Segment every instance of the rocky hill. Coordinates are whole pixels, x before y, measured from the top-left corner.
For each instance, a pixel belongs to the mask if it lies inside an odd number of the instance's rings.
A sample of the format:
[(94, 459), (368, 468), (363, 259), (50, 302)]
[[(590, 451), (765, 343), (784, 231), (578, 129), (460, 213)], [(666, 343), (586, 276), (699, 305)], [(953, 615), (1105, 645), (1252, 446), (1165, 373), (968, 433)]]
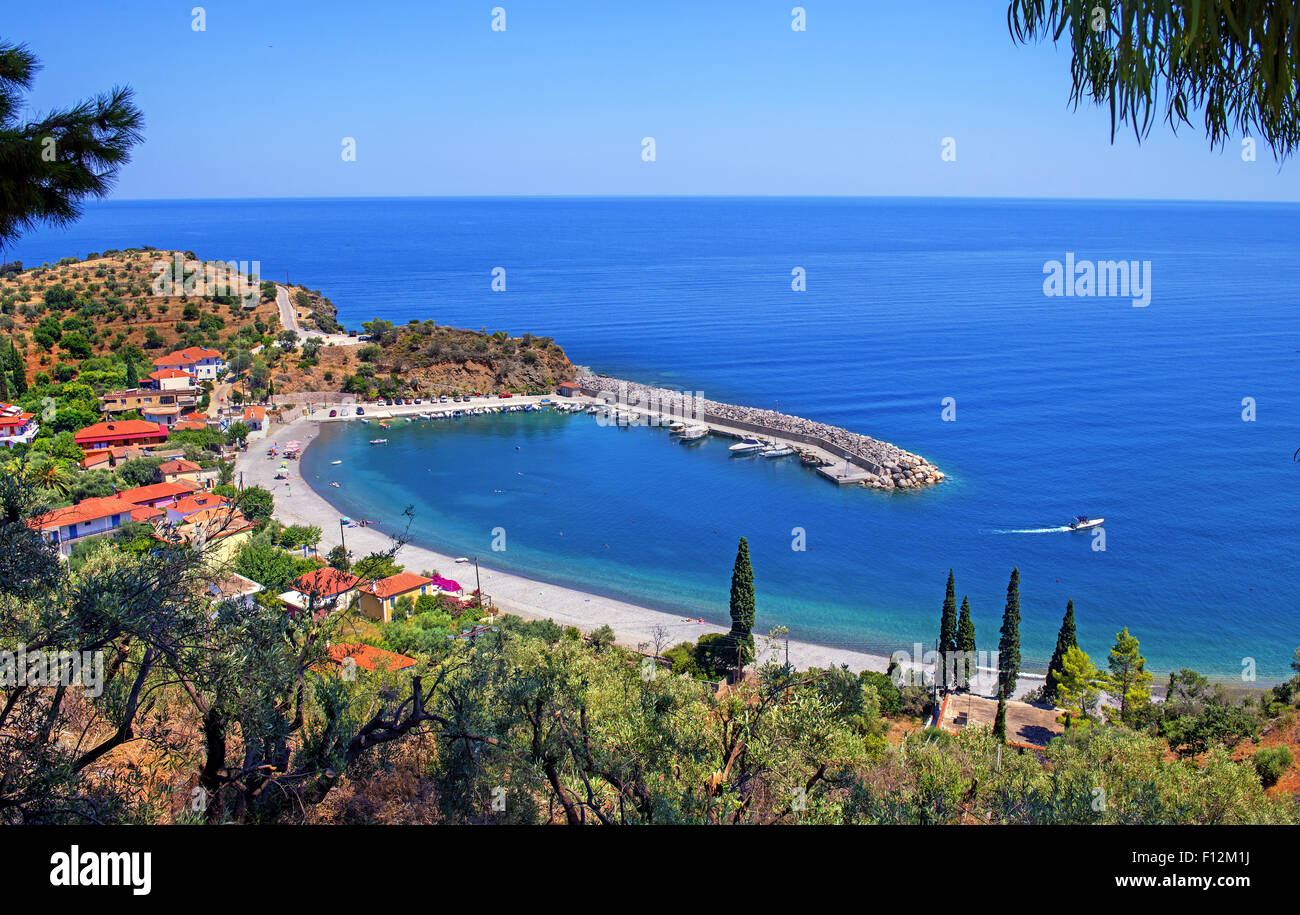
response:
[(368, 339), (356, 346), (299, 347), (299, 360), (283, 359), (272, 377), (277, 393), (336, 390), (359, 394), (449, 394), (475, 392), (518, 392), (544, 390), (573, 377), (575, 370), (561, 347), (550, 338), (526, 334), (513, 338), (503, 331), (469, 330), (440, 325), (430, 319), (397, 326), (379, 318), (362, 326)]
[(50, 373), (59, 365), (74, 365), (89, 357), (121, 353), (124, 347), (138, 347), (146, 360), (183, 346), (199, 345), (223, 350), (243, 327), (248, 335), (274, 333), (280, 326), (275, 302), (262, 297), (257, 277), (230, 267), (226, 261), (203, 261), (192, 253), (145, 248), (111, 250), (33, 267), (9, 262), (0, 273), (0, 330), (14, 342), (29, 379), (41, 372)]

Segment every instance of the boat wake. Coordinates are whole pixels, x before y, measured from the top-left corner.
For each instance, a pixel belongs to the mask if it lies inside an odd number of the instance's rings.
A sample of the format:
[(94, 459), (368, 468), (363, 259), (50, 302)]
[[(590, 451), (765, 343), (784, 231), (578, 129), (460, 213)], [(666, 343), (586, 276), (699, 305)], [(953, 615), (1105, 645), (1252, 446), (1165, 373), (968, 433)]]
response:
[(1059, 526), (1055, 527), (1028, 529), (996, 529), (988, 532), (996, 534), (1037, 534), (1063, 532), (1068, 532), (1072, 530), (1069, 526)]

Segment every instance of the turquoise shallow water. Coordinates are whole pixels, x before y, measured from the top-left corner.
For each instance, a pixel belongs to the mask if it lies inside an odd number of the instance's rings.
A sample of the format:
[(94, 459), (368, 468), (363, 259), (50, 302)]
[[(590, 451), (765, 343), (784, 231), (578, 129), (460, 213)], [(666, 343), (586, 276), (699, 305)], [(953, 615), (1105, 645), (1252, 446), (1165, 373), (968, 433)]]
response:
[[(205, 256), (262, 261), (264, 275), (301, 280), (333, 297), (350, 327), (376, 315), (555, 336), (575, 362), (622, 377), (695, 389), (716, 400), (774, 407), (888, 439), (937, 463), (952, 481), (926, 493), (895, 495), (832, 487), (795, 464), (732, 466), (713, 442), (689, 449), (652, 430), (603, 430), (587, 417), (529, 415), (465, 420), (456, 430), (392, 429), (388, 450), (365, 447), (362, 429), (329, 429), (305, 463), (344, 458), (343, 488), (324, 492), (355, 516), (386, 517), (398, 503), (416, 503), (419, 537), (458, 554), (489, 553), (488, 531), (505, 526), (509, 550), (491, 557), (500, 566), (720, 620), (737, 536), (753, 544), (762, 625), (785, 623), (798, 636), (880, 650), (933, 640), (948, 567), (971, 600), (982, 646), (993, 644), (1010, 567), (1021, 567), (1026, 659), (1042, 664), (1068, 597), (1076, 601), (1082, 645), (1100, 661), (1122, 624), (1139, 637), (1151, 665), (1232, 676), (1252, 657), (1264, 678), (1283, 676), (1300, 635), (1295, 526), (1300, 510), (1297, 290), (1300, 208), (1290, 206), (1116, 202), (736, 199), (459, 199), (139, 202), (99, 205), (71, 230), (31, 235), (8, 255), (29, 263), (135, 243), (190, 248)], [(1150, 260), (1154, 287), (1149, 308), (1114, 298), (1045, 298), (1042, 265), (1068, 252), (1082, 259)], [(1093, 551), (1086, 536), (1007, 532), (1058, 526), (1076, 512), (1106, 517), (1107, 550)], [(508, 292), (490, 292), (491, 269), (508, 268)], [(789, 549), (795, 525), (809, 532), (806, 553)], [(789, 289), (794, 266), (807, 269), (807, 292)], [(944, 397), (956, 398), (957, 422), (940, 420)], [(1257, 422), (1241, 421), (1246, 396), (1257, 402)]]

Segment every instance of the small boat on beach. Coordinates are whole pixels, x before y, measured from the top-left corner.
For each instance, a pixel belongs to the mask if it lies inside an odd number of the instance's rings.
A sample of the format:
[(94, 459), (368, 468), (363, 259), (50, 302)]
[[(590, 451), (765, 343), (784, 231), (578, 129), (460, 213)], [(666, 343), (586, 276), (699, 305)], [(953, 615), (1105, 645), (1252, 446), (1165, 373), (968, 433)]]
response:
[(1104, 522), (1105, 518), (1098, 518), (1094, 519), (1081, 515), (1075, 517), (1069, 524), (1069, 529), (1073, 531), (1085, 530), (1091, 528), (1099, 526)]
[(470, 561), (468, 557), (458, 557), (453, 560), (457, 563), (467, 563)]

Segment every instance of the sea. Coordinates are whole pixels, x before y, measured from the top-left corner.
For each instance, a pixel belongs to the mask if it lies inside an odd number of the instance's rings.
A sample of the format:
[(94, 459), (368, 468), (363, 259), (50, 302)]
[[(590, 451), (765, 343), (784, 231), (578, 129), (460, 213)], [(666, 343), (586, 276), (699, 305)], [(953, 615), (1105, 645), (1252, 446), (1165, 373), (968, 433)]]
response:
[[(371, 519), (422, 544), (506, 570), (723, 623), (738, 538), (748, 539), (757, 587), (757, 631), (785, 627), (792, 638), (889, 654), (933, 647), (949, 568), (971, 604), (980, 649), (995, 649), (1010, 571), (1019, 568), (1025, 668), (1044, 670), (1068, 599), (1074, 601), (1081, 645), (1101, 667), (1121, 627), (1135, 635), (1152, 670), (1194, 669), (1217, 678), (1265, 683), (1286, 677), (1300, 637), (1300, 462), (1299, 206), (1231, 203), (907, 198), (534, 198), (131, 201), (98, 202), (69, 228), (37, 230), (3, 253), (28, 265), (143, 244), (259, 264), (263, 278), (301, 283), (330, 297), (348, 328), (376, 317), (554, 337), (574, 363), (602, 373), (808, 417), (887, 440), (934, 462), (949, 478), (926, 491), (889, 493), (831, 484), (793, 459), (732, 458), (723, 439), (682, 446), (661, 429), (602, 427), (592, 416), (528, 413), (392, 426), (387, 447), (370, 446), (374, 425), (329, 425), (303, 459), (308, 479), (348, 517)], [(1129, 290), (1086, 276), (1118, 260), (1130, 265)], [(1078, 513), (1106, 519), (1100, 534), (1061, 530)]]

